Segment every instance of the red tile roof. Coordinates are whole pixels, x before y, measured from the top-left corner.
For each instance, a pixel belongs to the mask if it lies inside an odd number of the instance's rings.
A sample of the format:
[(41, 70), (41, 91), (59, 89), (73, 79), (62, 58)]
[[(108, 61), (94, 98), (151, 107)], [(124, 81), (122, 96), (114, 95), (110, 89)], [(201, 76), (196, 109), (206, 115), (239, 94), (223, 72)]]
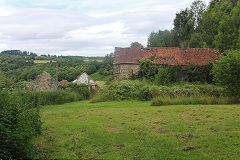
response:
[(199, 65), (207, 65), (210, 61), (214, 61), (217, 60), (218, 56), (224, 54), (219, 52), (219, 50), (212, 49), (208, 48), (189, 48), (185, 50), (179, 49), (181, 48), (171, 47), (161, 47), (143, 48), (139, 47), (127, 48), (117, 48), (116, 46), (115, 51), (115, 63), (139, 63), (139, 61), (146, 59), (152, 59), (155, 64), (159, 64), (180, 65), (192, 65), (190, 64)]
[(62, 85), (67, 85), (69, 82), (67, 80), (63, 80), (59, 82), (59, 85), (64, 86)]

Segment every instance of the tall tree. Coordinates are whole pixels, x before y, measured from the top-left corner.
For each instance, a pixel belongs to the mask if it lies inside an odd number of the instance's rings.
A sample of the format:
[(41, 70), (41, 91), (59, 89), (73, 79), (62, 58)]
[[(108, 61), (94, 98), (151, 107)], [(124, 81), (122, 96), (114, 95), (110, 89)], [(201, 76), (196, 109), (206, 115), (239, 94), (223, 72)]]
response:
[(192, 12), (192, 20), (194, 23), (194, 29), (197, 30), (200, 25), (203, 18), (203, 16), (207, 9), (207, 5), (201, 0), (197, 0), (195, 1), (194, 1), (190, 7), (190, 11)]
[(141, 43), (137, 42), (132, 42), (130, 45), (130, 47), (140, 47), (144, 48), (144, 47)]
[(234, 7), (231, 13), (231, 14), (225, 16), (225, 18), (220, 22), (220, 26), (218, 28), (218, 34), (216, 35), (215, 42), (216, 47), (222, 50), (222, 51), (232, 49), (240, 49), (240, 2), (238, 2), (237, 6)]
[(194, 29), (194, 22), (192, 20), (192, 16), (193, 16), (191, 11), (187, 8), (184, 10), (183, 10), (176, 14), (176, 16), (174, 20), (174, 25), (175, 35), (177, 39), (176, 39), (179, 43), (181, 42), (189, 39), (191, 34), (193, 33)]
[(230, 0), (215, 0), (211, 1), (207, 11), (204, 15), (204, 16), (201, 22), (202, 38), (203, 36), (204, 40), (209, 48), (216, 48), (216, 43), (214, 43), (216, 35), (218, 35), (218, 29), (221, 22), (226, 16), (230, 14), (234, 6), (233, 2)]
[(157, 33), (153, 32), (149, 35), (148, 42), (147, 46), (150, 47), (171, 47), (176, 45), (175, 40), (174, 42), (173, 32), (171, 31), (166, 30), (162, 31), (160, 29)]

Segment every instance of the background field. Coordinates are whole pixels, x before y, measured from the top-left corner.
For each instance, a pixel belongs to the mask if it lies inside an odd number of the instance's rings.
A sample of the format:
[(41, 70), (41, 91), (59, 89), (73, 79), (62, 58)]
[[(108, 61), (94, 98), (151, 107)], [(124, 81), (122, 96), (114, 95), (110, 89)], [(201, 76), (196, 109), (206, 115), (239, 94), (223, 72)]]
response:
[(43, 64), (51, 62), (57, 62), (54, 60), (34, 60), (34, 63), (39, 64)]
[(68, 103), (68, 104), (43, 107), (41, 115), (44, 122), (44, 130), (42, 136), (35, 141), (37, 152), (36, 158), (47, 158), (54, 159), (61, 158), (75, 159), (79, 158), (86, 159), (238, 159), (240, 155), (240, 105), (219, 105), (171, 106), (151, 107), (150, 102), (130, 101), (113, 102), (91, 103), (87, 101)]

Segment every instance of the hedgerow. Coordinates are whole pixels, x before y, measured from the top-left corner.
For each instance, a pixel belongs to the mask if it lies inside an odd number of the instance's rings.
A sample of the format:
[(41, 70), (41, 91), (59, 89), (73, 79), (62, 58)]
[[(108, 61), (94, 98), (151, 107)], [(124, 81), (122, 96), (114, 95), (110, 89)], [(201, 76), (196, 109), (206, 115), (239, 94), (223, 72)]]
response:
[(169, 86), (165, 86), (157, 85), (150, 83), (142, 81), (134, 80), (136, 81), (124, 80), (122, 81), (115, 81), (111, 83), (111, 84), (100, 90), (98, 94), (92, 99), (92, 102), (104, 101), (121, 100), (128, 100), (130, 99), (146, 101), (146, 100), (150, 100), (155, 97), (164, 96), (174, 97), (183, 96), (216, 96), (216, 97), (225, 96), (225, 92), (223, 88), (208, 84), (181, 84)]
[(41, 133), (41, 125), (42, 123), (40, 119), (39, 108), (40, 105), (45, 105), (60, 104), (87, 99), (89, 96), (89, 91), (86, 85), (84, 86), (80, 86), (71, 90), (62, 90), (51, 92), (40, 92), (18, 91), (0, 91), (0, 159), (30, 159), (34, 153), (34, 147), (31, 142), (32, 139), (37, 136)]
[(16, 93), (11, 93), (4, 91), (6, 92), (0, 92), (0, 159), (24, 159), (31, 158), (33, 151), (33, 147), (31, 143), (32, 139), (41, 133), (41, 124), (39, 112), (39, 108), (37, 102), (37, 96), (33, 93), (22, 94)]

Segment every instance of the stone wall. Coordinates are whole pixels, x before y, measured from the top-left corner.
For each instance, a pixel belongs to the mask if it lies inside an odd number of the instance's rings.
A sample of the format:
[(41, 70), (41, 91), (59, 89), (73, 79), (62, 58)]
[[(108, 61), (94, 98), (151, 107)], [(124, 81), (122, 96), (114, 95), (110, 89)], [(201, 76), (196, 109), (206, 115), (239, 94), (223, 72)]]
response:
[(131, 78), (132, 75), (137, 75), (140, 69), (140, 65), (138, 64), (114, 64), (114, 80), (118, 80), (127, 79)]
[(30, 86), (30, 90), (37, 92), (42, 91), (56, 91), (58, 88), (58, 83), (49, 73), (45, 72), (41, 73), (43, 74), (38, 75), (38, 77), (34, 80)]
[[(140, 64), (129, 64), (131, 63), (127, 64), (122, 63), (120, 64), (114, 64), (114, 80), (117, 80), (130, 79), (132, 75), (137, 75), (139, 73), (140, 69)], [(176, 71), (176, 80), (178, 81), (182, 81), (187, 79), (187, 73), (186, 66), (179, 66), (177, 70)], [(160, 64), (159, 66), (161, 67)], [(164, 67), (163, 65), (162, 67)]]

